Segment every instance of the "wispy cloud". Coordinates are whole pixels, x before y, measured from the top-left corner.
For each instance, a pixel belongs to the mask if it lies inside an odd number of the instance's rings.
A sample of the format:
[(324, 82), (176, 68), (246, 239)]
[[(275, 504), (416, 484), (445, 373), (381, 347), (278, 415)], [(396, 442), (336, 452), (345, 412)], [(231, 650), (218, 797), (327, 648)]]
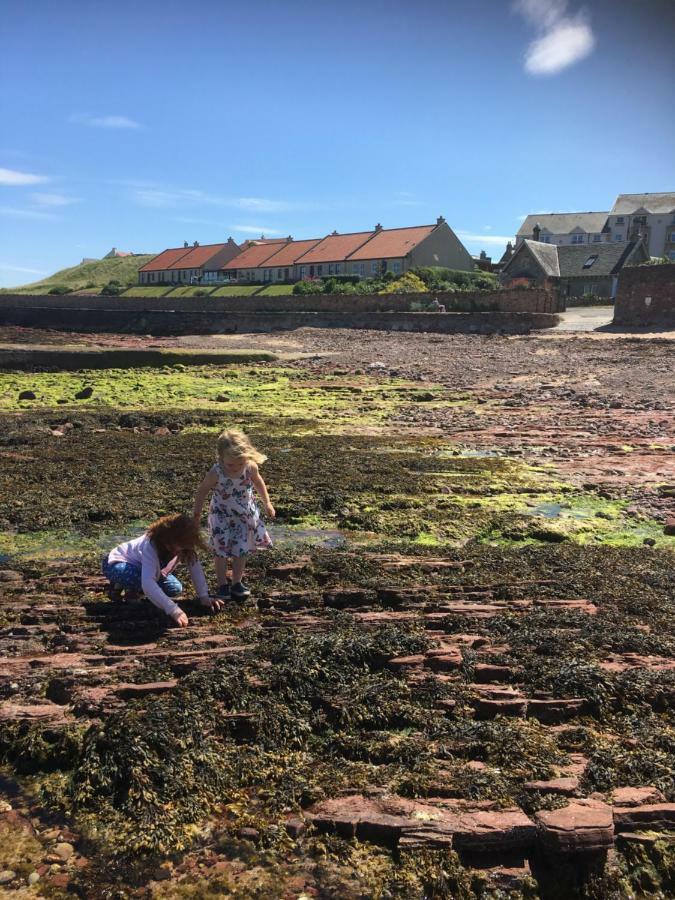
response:
[(588, 56), (595, 48), (595, 37), (586, 13), (582, 10), (574, 15), (567, 15), (568, 0), (515, 0), (513, 8), (527, 20), (538, 32), (538, 37), (530, 43), (525, 53), (525, 70), (531, 75), (553, 75)]
[(58, 217), (50, 213), (38, 210), (17, 208), (14, 207), (0, 206), (0, 216), (12, 217), (39, 220), (56, 220)]
[(205, 207), (220, 207), (240, 210), (244, 212), (259, 213), (282, 213), (303, 208), (299, 204), (274, 198), (260, 197), (238, 197), (218, 195), (199, 190), (161, 186), (141, 186), (134, 190), (132, 196), (135, 202), (143, 206), (156, 208)]
[(280, 235), (283, 233), (278, 230), (259, 225), (230, 225), (232, 231), (247, 234), (251, 234), (259, 236), (265, 235), (266, 237)]
[(109, 129), (142, 129), (143, 125), (130, 117), (123, 115), (113, 115), (95, 116), (89, 115), (77, 114), (70, 117), (70, 121), (77, 124), (82, 124), (91, 127)]
[(39, 206), (54, 207), (61, 207), (80, 202), (78, 198), (58, 193), (33, 193), (31, 196), (32, 201)]
[(42, 183), (49, 181), (47, 176), (33, 174), (5, 168), (0, 168), (0, 185), (11, 186), (19, 186), (32, 185)]
[(513, 241), (513, 235), (505, 236), (471, 232), (457, 229), (456, 233), (462, 242), (478, 244), (503, 246), (509, 241)]
[(34, 268), (18, 266), (7, 264), (0, 261), (0, 272), (13, 272), (25, 274), (30, 274), (41, 275), (48, 273), (44, 270), (39, 270)]

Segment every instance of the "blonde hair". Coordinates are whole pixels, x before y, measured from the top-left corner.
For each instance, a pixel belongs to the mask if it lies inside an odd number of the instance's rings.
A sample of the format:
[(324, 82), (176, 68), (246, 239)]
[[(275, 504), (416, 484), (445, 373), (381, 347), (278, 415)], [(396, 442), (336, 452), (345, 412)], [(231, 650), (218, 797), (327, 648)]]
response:
[(229, 429), (222, 432), (219, 436), (217, 442), (217, 450), (220, 462), (226, 456), (232, 457), (261, 465), (267, 460), (267, 457), (255, 448), (248, 437), (241, 430), (235, 429)]

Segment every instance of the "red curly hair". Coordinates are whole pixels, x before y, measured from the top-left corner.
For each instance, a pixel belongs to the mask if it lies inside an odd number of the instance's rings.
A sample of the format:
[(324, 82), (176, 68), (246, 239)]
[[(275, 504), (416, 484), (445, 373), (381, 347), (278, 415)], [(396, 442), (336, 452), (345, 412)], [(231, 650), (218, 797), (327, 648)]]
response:
[(179, 557), (184, 561), (188, 562), (194, 560), (197, 549), (206, 550), (199, 525), (193, 518), (184, 514), (174, 513), (159, 518), (148, 527), (146, 534), (154, 544), (161, 562), (165, 564), (178, 552)]

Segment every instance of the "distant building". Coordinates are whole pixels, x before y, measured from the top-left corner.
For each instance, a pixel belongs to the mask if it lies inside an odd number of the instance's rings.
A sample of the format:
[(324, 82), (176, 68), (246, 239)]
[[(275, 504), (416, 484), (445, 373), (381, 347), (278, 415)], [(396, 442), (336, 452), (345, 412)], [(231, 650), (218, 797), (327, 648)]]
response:
[(122, 258), (131, 256), (136, 255), (131, 252), (121, 251), (114, 247), (102, 257), (102, 259), (117, 258)]
[(577, 213), (554, 213), (534, 214), (526, 216), (516, 235), (516, 248), (526, 239), (559, 245), (599, 243), (608, 242), (610, 238), (607, 226), (608, 212), (579, 212)]
[(355, 275), (359, 277), (370, 277), (389, 272), (400, 274), (416, 266), (439, 266), (468, 271), (475, 269), (473, 259), (443, 218), (438, 217), (436, 224), (403, 228), (385, 229), (379, 224), (371, 231), (341, 234), (334, 232), (322, 238), (294, 241), (291, 237), (276, 241), (252, 242), (222, 267), (222, 271), (239, 282), (269, 282), (299, 280), (305, 278), (325, 278), (334, 275)]
[(195, 241), (192, 246), (185, 242), (182, 248), (170, 248), (159, 254), (139, 269), (139, 285), (166, 283), (190, 284), (196, 282), (215, 282), (222, 278), (220, 272), (225, 264), (240, 252), (240, 248), (233, 239), (229, 238), (225, 243), (202, 245)]
[(533, 284), (557, 290), (559, 296), (568, 299), (581, 297), (590, 294), (609, 299), (615, 298), (619, 272), (627, 265), (636, 265), (648, 261), (649, 255), (644, 240), (596, 244), (591, 246), (555, 245), (525, 239), (516, 249), (501, 271), (500, 280), (507, 287), (523, 284)]
[(540, 213), (528, 215), (524, 220), (516, 235), (516, 248), (527, 239), (560, 246), (586, 244), (621, 243), (638, 239), (641, 235), (645, 237), (648, 251), (651, 257), (666, 257), (675, 262), (675, 192), (660, 193), (620, 194), (610, 212)]
[(675, 192), (664, 193), (620, 194), (608, 216), (608, 228), (611, 233), (611, 239), (618, 242), (633, 239), (640, 233), (645, 237), (650, 255), (654, 257), (665, 257), (675, 262)]

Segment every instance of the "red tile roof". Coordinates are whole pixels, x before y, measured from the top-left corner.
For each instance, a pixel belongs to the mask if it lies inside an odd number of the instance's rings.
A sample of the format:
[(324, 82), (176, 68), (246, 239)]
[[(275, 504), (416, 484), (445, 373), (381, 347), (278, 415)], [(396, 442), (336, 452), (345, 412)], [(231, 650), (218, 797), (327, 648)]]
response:
[(184, 269), (201, 268), (205, 263), (228, 245), (224, 243), (205, 245), (168, 249), (159, 254), (138, 270), (142, 272), (156, 271), (173, 269), (177, 270)]
[(233, 270), (249, 268), (258, 268), (270, 257), (288, 243), (284, 240), (279, 240), (274, 242), (268, 241), (251, 245), (236, 256), (226, 264), (219, 269), (221, 270)]
[(365, 244), (350, 254), (349, 260), (357, 260), (382, 259), (403, 257), (433, 231), (436, 226), (428, 225), (394, 229), (384, 229), (379, 231)]
[(309, 240), (289, 241), (264, 262), (264, 267), (280, 267), (293, 265), (298, 259), (301, 256), (317, 245), (322, 239), (307, 239)]
[(308, 264), (341, 261), (345, 259), (373, 236), (375, 232), (361, 232), (357, 233), (330, 235), (324, 238), (316, 245), (301, 257), (296, 260), (300, 265)]

